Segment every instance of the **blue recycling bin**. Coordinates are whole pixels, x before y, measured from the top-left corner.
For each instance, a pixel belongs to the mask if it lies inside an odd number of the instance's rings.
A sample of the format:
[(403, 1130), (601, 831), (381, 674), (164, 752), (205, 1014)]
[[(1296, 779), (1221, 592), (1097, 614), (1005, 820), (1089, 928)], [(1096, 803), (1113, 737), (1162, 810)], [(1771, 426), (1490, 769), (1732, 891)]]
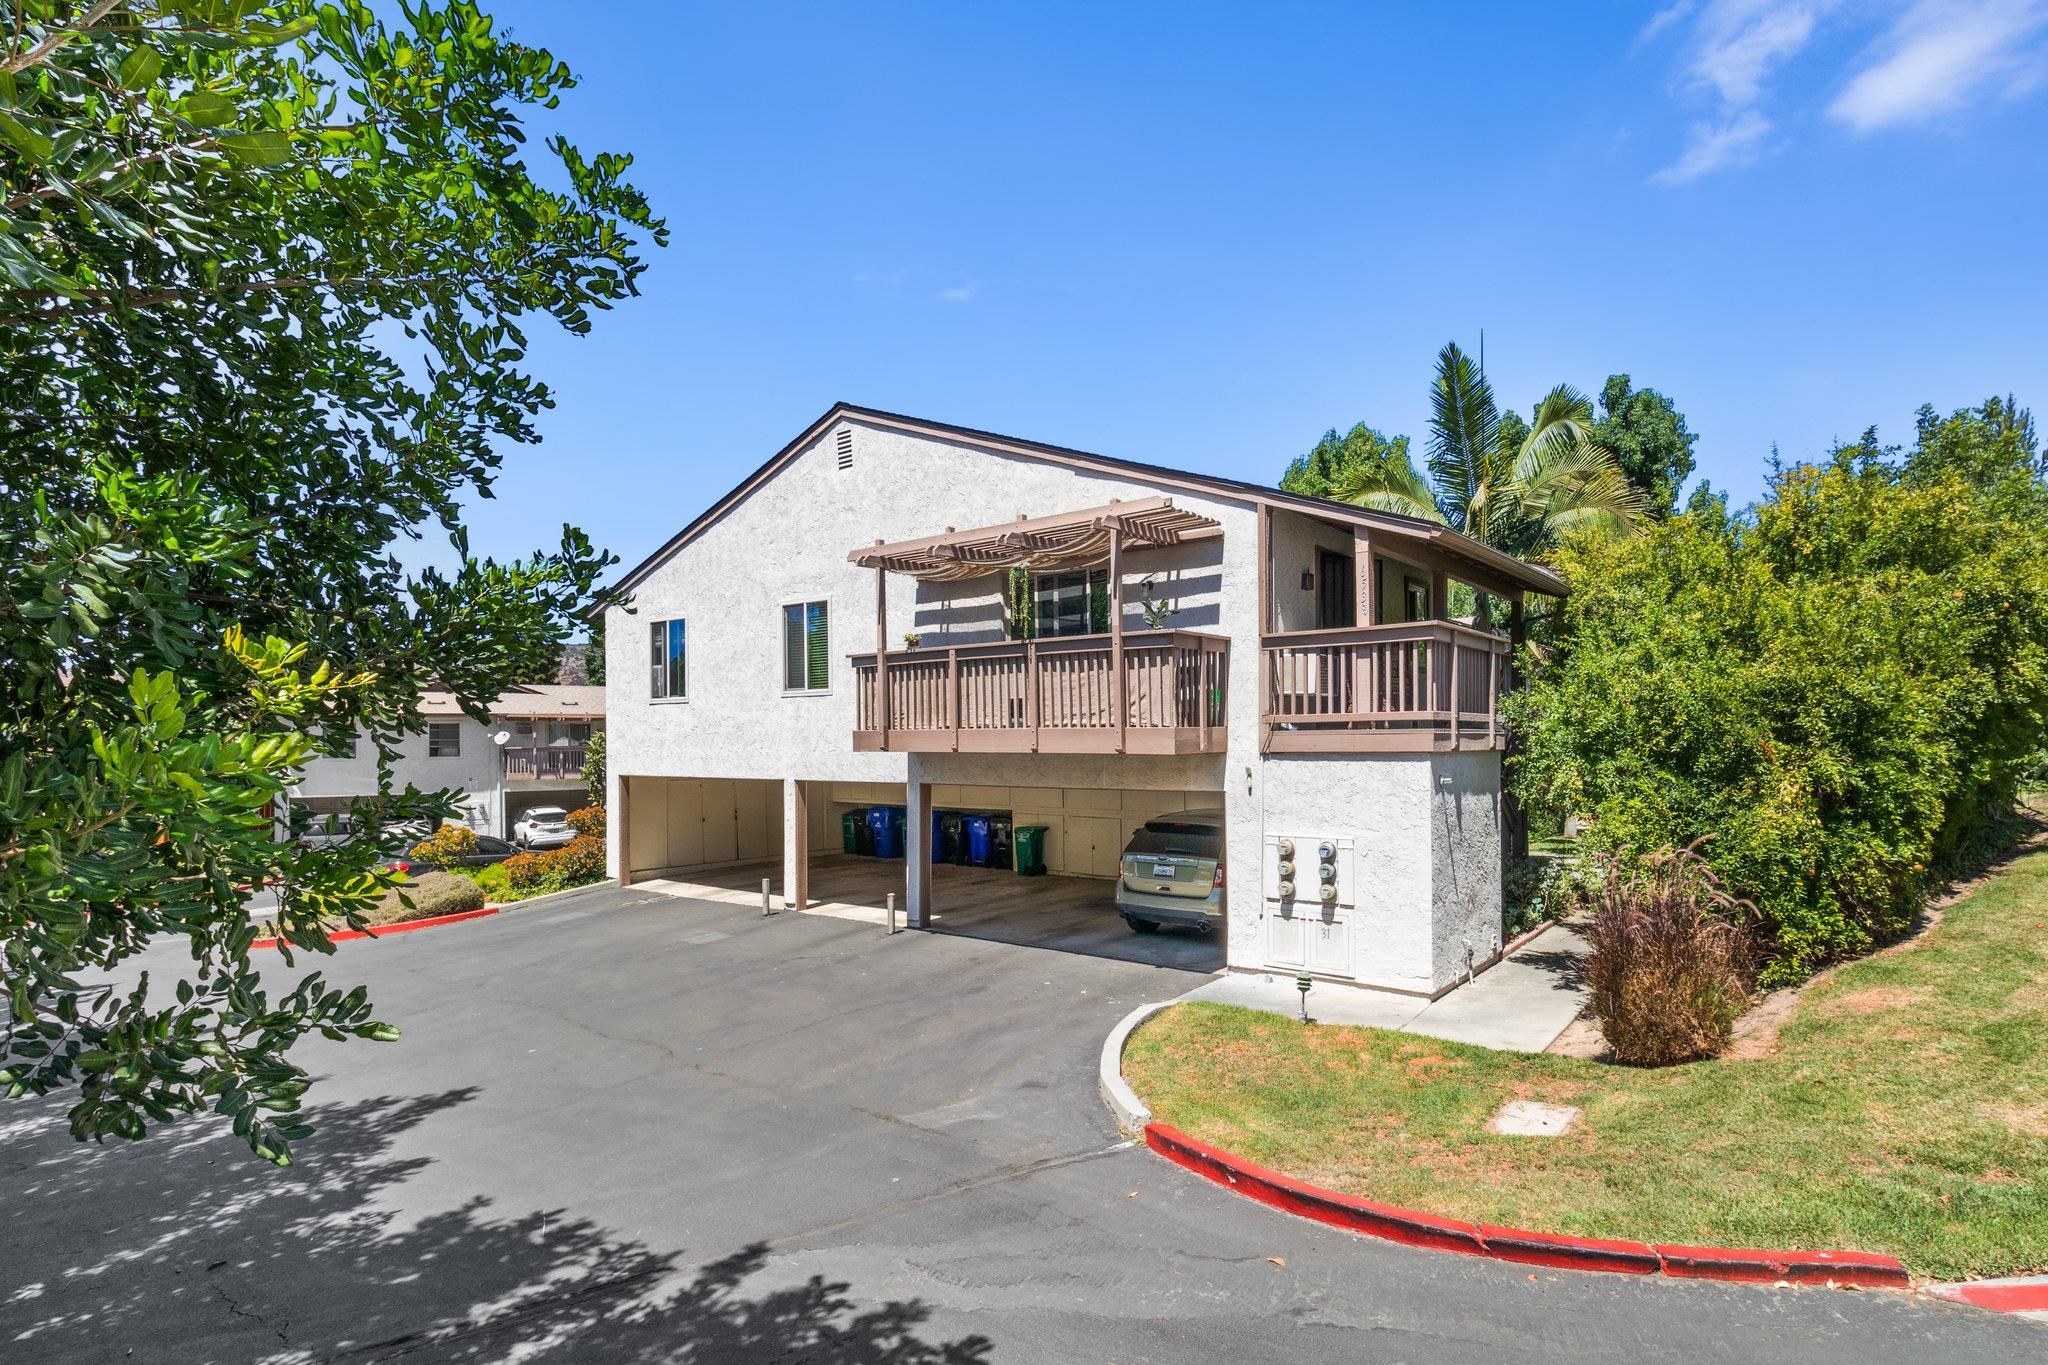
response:
[(904, 856), (905, 808), (898, 806), (878, 806), (871, 809), (869, 819), (873, 837), (874, 855), (879, 858), (900, 858)]
[(977, 866), (989, 866), (993, 843), (991, 817), (985, 814), (969, 815), (964, 822), (968, 853), (968, 863)]

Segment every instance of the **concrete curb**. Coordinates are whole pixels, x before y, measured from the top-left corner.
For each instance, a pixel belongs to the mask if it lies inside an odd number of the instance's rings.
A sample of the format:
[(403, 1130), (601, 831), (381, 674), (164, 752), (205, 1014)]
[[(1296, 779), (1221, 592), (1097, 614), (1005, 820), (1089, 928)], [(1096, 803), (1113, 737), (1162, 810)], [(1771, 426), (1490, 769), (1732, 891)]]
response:
[(1121, 1056), (1130, 1036), (1146, 1020), (1171, 1006), (1172, 1000), (1141, 1005), (1125, 1016), (1107, 1036), (1102, 1046), (1099, 1063), (1099, 1091), (1115, 1117), (1120, 1131), (1128, 1136), (1135, 1136), (1145, 1131), (1152, 1119), (1151, 1112), (1124, 1080), (1121, 1073)]
[[(488, 905), (480, 909), (402, 922), (366, 930), (344, 929), (328, 934), (329, 942), (337, 943), (369, 938), (382, 938), (397, 934), (500, 914), (501, 907)], [(252, 949), (277, 948), (281, 941), (276, 936), (256, 939), (251, 945)]]
[(1760, 1283), (1855, 1288), (1911, 1289), (1910, 1277), (1902, 1263), (1889, 1256), (1849, 1251), (1776, 1251), (1693, 1247), (1577, 1237), (1475, 1224), (1357, 1198), (1312, 1186), (1213, 1148), (1166, 1125), (1148, 1122), (1143, 1129), (1146, 1144), (1165, 1159), (1267, 1205), (1330, 1225), (1406, 1245), (1545, 1267)]
[(581, 893), (610, 887), (616, 889), (618, 885), (616, 878), (606, 878), (598, 881), (514, 901), (494, 904), (486, 908), (509, 912), (545, 904), (552, 901)]
[(1921, 1290), (1928, 1295), (1988, 1310), (2012, 1314), (2048, 1324), (2048, 1276), (2027, 1276), (1927, 1285)]

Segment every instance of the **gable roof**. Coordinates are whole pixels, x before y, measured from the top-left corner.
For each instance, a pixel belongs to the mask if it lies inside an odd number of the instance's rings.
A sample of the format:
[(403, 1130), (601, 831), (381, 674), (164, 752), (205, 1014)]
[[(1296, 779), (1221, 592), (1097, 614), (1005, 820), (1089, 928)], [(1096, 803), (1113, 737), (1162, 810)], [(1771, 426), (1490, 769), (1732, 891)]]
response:
[(696, 539), (837, 423), (847, 420), (1101, 473), (1121, 475), (1202, 494), (1297, 511), (1331, 521), (1360, 526), (1427, 543), (1439, 553), (1471, 563), (1530, 591), (1561, 598), (1569, 591), (1564, 581), (1551, 570), (1527, 563), (1437, 523), (1290, 492), (1250, 482), (1144, 463), (838, 402), (682, 530), (620, 578), (607, 591), (607, 597), (629, 592), (674, 554)]

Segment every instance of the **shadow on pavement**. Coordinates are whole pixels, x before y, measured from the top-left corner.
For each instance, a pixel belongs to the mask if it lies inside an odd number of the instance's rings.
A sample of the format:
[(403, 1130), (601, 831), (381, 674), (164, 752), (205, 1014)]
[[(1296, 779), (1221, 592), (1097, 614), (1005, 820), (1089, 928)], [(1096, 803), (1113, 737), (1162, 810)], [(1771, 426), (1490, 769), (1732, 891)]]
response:
[(232, 1135), (199, 1121), (131, 1148), (74, 1147), (54, 1106), (0, 1126), (0, 1162), (13, 1174), (0, 1335), (13, 1359), (495, 1360), (514, 1355), (525, 1361), (794, 1361), (968, 1365), (986, 1361), (993, 1344), (978, 1335), (940, 1344), (916, 1335), (930, 1310), (915, 1300), (862, 1307), (844, 1284), (815, 1276), (798, 1283), (748, 1285), (767, 1265), (767, 1248), (754, 1245), (698, 1267), (555, 1210), (497, 1219), (483, 1198), (415, 1219), (392, 1207), (394, 1187), (433, 1162), (393, 1153), (394, 1138), (476, 1094), (460, 1088), (430, 1096), (378, 1099), (322, 1109), (297, 1165), (282, 1172), (256, 1161)]

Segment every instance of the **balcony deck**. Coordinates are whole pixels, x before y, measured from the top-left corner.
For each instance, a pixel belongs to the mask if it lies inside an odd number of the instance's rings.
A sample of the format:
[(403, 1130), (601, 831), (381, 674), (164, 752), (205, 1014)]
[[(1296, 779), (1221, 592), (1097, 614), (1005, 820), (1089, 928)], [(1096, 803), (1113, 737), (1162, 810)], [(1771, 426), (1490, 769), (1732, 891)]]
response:
[(1451, 621), (1430, 621), (1266, 635), (1261, 643), (1262, 747), (1267, 752), (1425, 752), (1504, 748), (1506, 736), (1496, 714), (1510, 647), (1507, 639)]
[[(857, 751), (923, 752), (1188, 754), (1224, 752), (1228, 647), (1226, 639), (1191, 631), (1143, 631), (1123, 635), (1122, 711), (1119, 715), (1111, 636), (1099, 635), (926, 648), (855, 655), (857, 720), (852, 743)], [(886, 678), (887, 712), (880, 706), (879, 678)]]
[(586, 746), (579, 745), (520, 746), (501, 748), (502, 771), (504, 780), (514, 782), (576, 782), (584, 779), (587, 756)]

